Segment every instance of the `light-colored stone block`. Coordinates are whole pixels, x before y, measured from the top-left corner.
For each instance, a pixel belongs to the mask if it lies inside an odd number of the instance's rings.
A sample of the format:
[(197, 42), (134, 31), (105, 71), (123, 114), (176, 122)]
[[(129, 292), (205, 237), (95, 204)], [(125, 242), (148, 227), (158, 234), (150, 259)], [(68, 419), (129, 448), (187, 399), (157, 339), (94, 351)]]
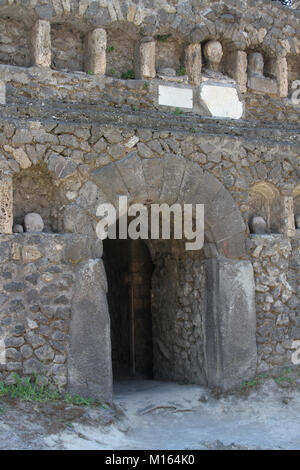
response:
[(278, 92), (279, 96), (283, 98), (288, 96), (288, 72), (287, 61), (285, 57), (278, 57), (276, 61), (276, 74), (278, 86)]
[(283, 219), (282, 230), (286, 235), (290, 237), (294, 237), (296, 233), (294, 210), (293, 196), (283, 196), (282, 204), (283, 212)]
[(208, 385), (226, 390), (255, 375), (257, 359), (256, 331), (255, 284), (252, 263), (247, 261), (218, 259), (206, 260), (206, 281), (207, 289), (203, 323), (205, 366)]
[(49, 21), (43, 20), (38, 20), (33, 27), (32, 36), (33, 64), (38, 66), (45, 67), (51, 67), (51, 26)]
[(200, 97), (203, 103), (207, 108), (211, 115), (215, 117), (219, 117), (235, 119), (239, 119), (242, 117), (244, 108), (243, 104), (239, 97), (236, 86), (232, 85), (224, 85), (213, 83), (204, 83), (200, 89)]
[(139, 55), (139, 60), (140, 66), (139, 75), (141, 79), (154, 78), (156, 77), (155, 56), (156, 45), (153, 38), (144, 38), (140, 44)]
[(228, 75), (235, 80), (239, 87), (241, 93), (245, 93), (247, 90), (247, 56), (246, 52), (242, 51), (234, 51), (227, 56), (225, 66), (225, 70)]
[(1, 81), (0, 82), (0, 105), (5, 105), (6, 103), (6, 87), (5, 82)]
[(87, 37), (86, 52), (86, 56), (85, 69), (87, 73), (91, 73), (99, 75), (105, 75), (106, 69), (106, 55), (107, 39), (107, 35), (105, 29), (98, 28), (88, 33)]
[(11, 176), (2, 172), (0, 175), (0, 189), (1, 187), (0, 194), (0, 233), (5, 234), (12, 234), (13, 218), (13, 193), (12, 180)]
[(202, 58), (201, 49), (201, 44), (196, 43), (192, 43), (186, 47), (185, 54), (185, 62), (186, 72), (189, 78), (189, 82), (194, 85), (198, 86), (201, 81)]
[(158, 101), (159, 105), (171, 106), (174, 107), (192, 109), (193, 107), (193, 89), (175, 87), (171, 87), (159, 85), (159, 96)]
[(258, 93), (265, 94), (273, 95), (277, 95), (278, 93), (278, 87), (277, 82), (276, 80), (258, 76), (252, 76), (248, 77), (248, 88)]

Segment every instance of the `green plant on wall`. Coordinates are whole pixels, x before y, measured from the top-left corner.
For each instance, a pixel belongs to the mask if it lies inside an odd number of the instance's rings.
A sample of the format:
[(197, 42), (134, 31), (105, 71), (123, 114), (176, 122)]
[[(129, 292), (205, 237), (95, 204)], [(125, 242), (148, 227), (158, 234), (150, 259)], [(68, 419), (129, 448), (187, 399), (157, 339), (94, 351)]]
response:
[(166, 34), (158, 34), (156, 37), (157, 41), (162, 42), (166, 42), (171, 36), (172, 38), (172, 34), (170, 33)]
[(184, 66), (180, 66), (178, 70), (176, 71), (176, 75), (179, 76), (185, 76), (186, 74), (186, 68)]
[(126, 80), (131, 79), (135, 79), (135, 75), (134, 70), (131, 69), (126, 72), (124, 72), (121, 74), (121, 78)]
[(115, 50), (114, 46), (108, 46), (106, 50), (107, 53), (110, 53), (114, 51)]

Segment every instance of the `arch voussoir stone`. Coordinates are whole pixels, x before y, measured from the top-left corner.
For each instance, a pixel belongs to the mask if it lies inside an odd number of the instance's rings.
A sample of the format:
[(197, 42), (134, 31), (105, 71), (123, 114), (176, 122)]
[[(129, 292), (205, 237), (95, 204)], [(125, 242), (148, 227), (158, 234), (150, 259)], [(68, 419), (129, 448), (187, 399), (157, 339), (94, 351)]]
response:
[(177, 154), (166, 154), (164, 157), (164, 164), (163, 181), (162, 190), (160, 196), (160, 202), (171, 204), (175, 203), (177, 200), (182, 181), (182, 180), (187, 162), (185, 158)]
[(149, 202), (156, 202), (159, 200), (162, 188), (163, 178), (163, 172), (164, 166), (163, 159), (159, 158), (153, 159), (143, 159), (142, 164), (148, 196), (149, 198)]
[(129, 193), (132, 198), (135, 202), (143, 202), (149, 199), (142, 163), (140, 158), (137, 153), (138, 152), (133, 151), (123, 158), (116, 163), (122, 178), (126, 185)]
[(130, 200), (130, 195), (126, 186), (115, 163), (111, 163), (101, 168), (97, 169), (91, 174), (91, 178), (93, 182), (97, 185), (106, 196), (111, 203), (116, 206), (118, 205), (118, 195), (126, 195)]

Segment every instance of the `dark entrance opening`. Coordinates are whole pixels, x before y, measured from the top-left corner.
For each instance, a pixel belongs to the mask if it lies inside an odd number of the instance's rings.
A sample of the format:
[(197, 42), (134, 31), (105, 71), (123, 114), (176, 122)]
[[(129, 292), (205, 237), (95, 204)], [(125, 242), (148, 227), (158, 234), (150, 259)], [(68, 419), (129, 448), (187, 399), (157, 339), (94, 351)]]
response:
[(110, 313), (113, 375), (115, 380), (131, 377), (153, 378), (153, 373), (152, 316), (151, 311), (151, 281), (153, 270), (152, 260), (147, 245), (141, 240), (114, 240), (106, 239), (104, 243), (104, 261), (108, 282), (108, 304)]

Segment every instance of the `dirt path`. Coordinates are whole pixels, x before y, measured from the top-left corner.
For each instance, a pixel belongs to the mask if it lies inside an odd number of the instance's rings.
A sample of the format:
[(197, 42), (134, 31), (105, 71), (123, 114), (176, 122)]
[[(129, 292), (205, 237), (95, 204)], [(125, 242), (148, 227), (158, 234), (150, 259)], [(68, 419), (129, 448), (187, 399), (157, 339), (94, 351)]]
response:
[[(22, 402), (17, 403), (0, 401), (0, 443), (2, 449), (179, 449), (300, 449), (300, 380), (295, 376), (291, 382), (283, 377), (278, 380), (267, 378), (259, 386), (228, 395), (218, 395), (209, 391), (205, 387), (150, 381), (135, 381), (120, 383), (115, 390), (115, 401), (118, 408), (122, 409), (121, 413), (113, 409), (93, 408), (84, 409), (80, 407), (59, 403), (38, 405)], [(1, 412), (2, 407), (7, 408)]]

